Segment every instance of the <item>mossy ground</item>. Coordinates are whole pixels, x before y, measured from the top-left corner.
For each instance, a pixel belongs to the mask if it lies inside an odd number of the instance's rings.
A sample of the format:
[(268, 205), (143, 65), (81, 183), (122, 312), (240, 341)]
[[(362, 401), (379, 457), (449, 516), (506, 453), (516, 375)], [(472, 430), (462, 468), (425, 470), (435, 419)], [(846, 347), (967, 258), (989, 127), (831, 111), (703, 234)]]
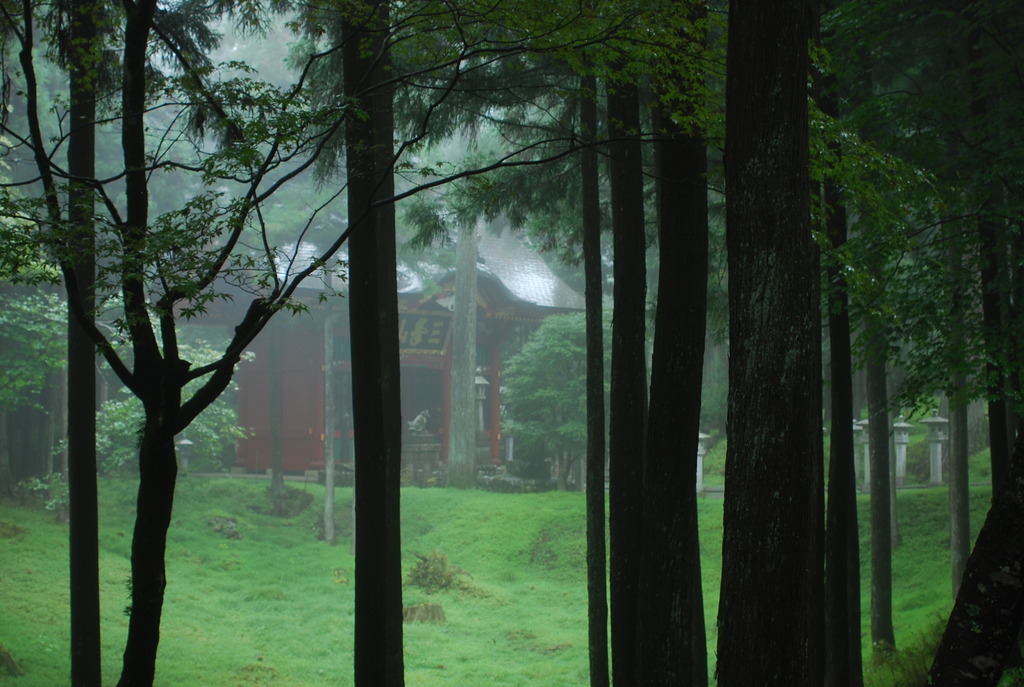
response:
[[(323, 500), (323, 488), (314, 484), (291, 484), (313, 495), (311, 508), (286, 518), (266, 514), (265, 480), (190, 477), (180, 481), (167, 551), (168, 583), (156, 684), (220, 686), (261, 685), (351, 685), (354, 562), (349, 544), (351, 489), (337, 489), (341, 542), (331, 547), (316, 539), (316, 512)], [(488, 492), (406, 488), (402, 493), (404, 574), (419, 562), (416, 554), (440, 553), (465, 572), (464, 585), (432, 594), (407, 584), (404, 604), (441, 604), (447, 622), (406, 624), (404, 642), (407, 685), (565, 686), (587, 684), (587, 655), (584, 497), (576, 493), (498, 494)], [(0, 639), (27, 672), (22, 678), (0, 676), (0, 684), (46, 687), (68, 683), (67, 529), (47, 513), (0, 501)], [(894, 617), (898, 647), (910, 647), (948, 612), (951, 605), (945, 488), (901, 491), (900, 512), (903, 542), (894, 555)], [(128, 555), (134, 516), (135, 484), (127, 479), (101, 481), (101, 565), (104, 683), (115, 683), (126, 630)], [(718, 583), (721, 563), (721, 499), (703, 497), (700, 501), (702, 559), (709, 652), (713, 662)], [(868, 622), (867, 501), (860, 500), (865, 629)], [(972, 497), (974, 529), (981, 525), (989, 489), (977, 486)], [(868, 673), (875, 685), (895, 685), (884, 666)]]

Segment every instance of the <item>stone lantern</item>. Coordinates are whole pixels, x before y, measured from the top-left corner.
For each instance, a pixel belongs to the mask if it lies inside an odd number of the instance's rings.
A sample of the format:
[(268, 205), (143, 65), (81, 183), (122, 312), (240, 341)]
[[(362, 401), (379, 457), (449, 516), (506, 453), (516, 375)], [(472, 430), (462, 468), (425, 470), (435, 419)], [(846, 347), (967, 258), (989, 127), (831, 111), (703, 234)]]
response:
[(183, 438), (176, 442), (177, 449), (177, 453), (179, 460), (182, 474), (186, 476), (189, 474), (189, 466), (193, 445), (194, 445), (192, 441), (186, 438)]
[(909, 443), (909, 431), (914, 425), (901, 420), (893, 424), (895, 452), (896, 460), (896, 486), (903, 486), (906, 476), (906, 465), (907, 447)]
[(933, 485), (938, 485), (943, 483), (942, 474), (943, 443), (947, 438), (946, 428), (948, 427), (949, 420), (936, 414), (920, 421), (928, 427), (930, 477), (929, 482)]
[(711, 436), (701, 432), (698, 435), (697, 459), (696, 478), (696, 490), (699, 494), (704, 491), (704, 458), (706, 451), (705, 441)]
[(853, 426), (855, 441), (861, 443), (863, 451), (862, 491), (866, 492), (870, 492), (870, 447), (869, 424), (868, 420), (853, 421)]
[(484, 370), (478, 367), (476, 370), (474, 385), (478, 411), (477, 416), (478, 421), (477, 426), (477, 431), (484, 431), (485, 427), (485, 407), (487, 396), (487, 392), (490, 382), (483, 376)]

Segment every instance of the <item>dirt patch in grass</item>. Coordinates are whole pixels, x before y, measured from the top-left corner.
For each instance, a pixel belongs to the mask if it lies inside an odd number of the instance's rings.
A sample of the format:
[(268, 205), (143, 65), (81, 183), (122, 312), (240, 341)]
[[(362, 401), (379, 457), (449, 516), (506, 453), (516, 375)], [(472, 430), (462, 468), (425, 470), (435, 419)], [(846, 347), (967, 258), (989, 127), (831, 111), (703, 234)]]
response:
[(434, 604), (427, 603), (403, 607), (403, 623), (420, 622), (438, 624), (442, 624), (446, 622), (446, 617), (441, 604)]
[(214, 516), (209, 519), (207, 523), (212, 532), (219, 534), (229, 539), (241, 539), (241, 534), (238, 529), (238, 522), (236, 518), (230, 517)]
[(275, 685), (279, 684), (278, 671), (271, 666), (265, 665), (261, 663), (252, 663), (244, 666), (234, 673), (235, 684), (239, 687), (254, 685)]
[(20, 537), (28, 533), (28, 530), (12, 522), (6, 521), (0, 521), (0, 539), (7, 539)]
[(285, 486), (283, 490), (277, 494), (271, 494), (269, 489), (264, 492), (264, 499), (258, 503), (250, 504), (249, 508), (253, 511), (263, 515), (270, 515), (285, 518), (291, 518), (304, 512), (313, 503), (313, 494), (307, 491)]
[(555, 568), (558, 561), (558, 552), (553, 545), (554, 535), (550, 528), (545, 528), (534, 541), (530, 553), (530, 562), (548, 568)]

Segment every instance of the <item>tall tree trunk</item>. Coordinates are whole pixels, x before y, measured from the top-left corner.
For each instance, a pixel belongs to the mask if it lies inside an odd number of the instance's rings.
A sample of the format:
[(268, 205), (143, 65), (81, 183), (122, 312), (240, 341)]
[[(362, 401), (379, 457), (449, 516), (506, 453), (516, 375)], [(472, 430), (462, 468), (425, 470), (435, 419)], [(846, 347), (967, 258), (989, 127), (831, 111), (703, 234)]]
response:
[[(852, 372), (849, 315), (844, 291), (832, 298), (829, 316), (831, 393), (832, 410), (825, 548), (825, 594), (826, 660), (825, 685), (829, 687), (858, 687), (863, 684), (861, 633), (860, 562), (857, 514), (855, 461), (856, 457), (852, 426)], [(841, 276), (831, 275), (832, 284), (837, 291), (846, 288), (834, 280)]]
[[(854, 416), (853, 401), (851, 334), (848, 289), (843, 268), (837, 257), (828, 264), (828, 313), (831, 426), (825, 547), (825, 687), (861, 687), (863, 683), (861, 632), (860, 565), (856, 493), (856, 458), (852, 422)], [(848, 234), (846, 209), (841, 202), (839, 184), (829, 178), (824, 185), (825, 208), (827, 213), (826, 229), (832, 249), (837, 250), (845, 244)], [(826, 75), (820, 99), (821, 108), (827, 115), (838, 116), (836, 81), (833, 75)]]
[(594, 76), (585, 76), (581, 82), (582, 97), (580, 115), (583, 140), (590, 146), (581, 152), (580, 161), (581, 176), (582, 250), (584, 260), (587, 356), (587, 425), (586, 488), (588, 609), (588, 643), (590, 678), (590, 687), (609, 687), (606, 532), (605, 519), (605, 439), (603, 291), (600, 192), (597, 151), (592, 147), (596, 141), (598, 125), (597, 102), (597, 82)]
[[(1003, 324), (1007, 292), (1000, 275), (1005, 268), (1003, 254), (1005, 247), (997, 221), (990, 215), (996, 196), (1000, 195), (999, 183), (994, 181), (987, 195), (977, 227), (981, 264), (979, 273), (986, 354), (986, 378), (993, 501), (1008, 485), (1010, 438), (1006, 396), (1008, 380), (1004, 370), (1017, 368), (1021, 361), (1011, 358), (1011, 347), (1005, 344), (1007, 333)], [(986, 122), (989, 116), (987, 100), (982, 92), (984, 51), (982, 45), (983, 33), (980, 27), (975, 27), (968, 34), (968, 74), (971, 84), (970, 114), (973, 122)], [(981, 4), (972, 0), (964, 2), (967, 15), (973, 18)], [(977, 150), (975, 154), (983, 154), (983, 150)]]
[(812, 238), (809, 207), (807, 101), (808, 47), (812, 9), (808, 2), (780, 3), (732, 0), (729, 9), (726, 103), (726, 161), (730, 336), (729, 444), (726, 465), (723, 553), (717, 668), (719, 686), (818, 686), (823, 680), (823, 487), (821, 427), (821, 367), (818, 250)]
[(642, 611), (638, 619), (638, 684), (655, 687), (680, 684), (705, 687), (708, 679), (697, 511), (696, 477), (707, 310), (708, 235), (706, 171), (707, 167), (706, 145), (700, 131), (683, 132), (667, 112), (658, 112), (661, 137), (655, 144), (658, 179), (660, 269), (647, 434), (648, 459), (644, 477), (643, 546), (639, 596)]
[[(101, 668), (96, 433), (96, 349), (84, 328), (75, 319), (68, 308), (68, 442), (69, 554), (71, 629), (71, 684), (76, 687), (101, 684)], [(76, 0), (72, 3), (70, 73), (70, 119), (68, 162), (72, 179), (90, 179), (95, 177), (95, 80), (99, 53), (95, 50), (97, 8), (92, 0)], [(69, 189), (69, 217), (75, 242), (74, 251), (73, 283), (68, 289), (68, 299), (79, 299), (87, 319), (93, 320), (96, 251), (95, 247), (93, 190), (73, 182)]]
[(385, 35), (389, 24), (386, 6), (366, 4), (367, 17), (346, 20), (343, 32), (344, 83), (346, 93), (366, 116), (353, 116), (347, 122), (346, 153), (349, 215), (354, 223), (349, 241), (350, 319), (352, 330), (360, 334), (352, 338), (353, 398), (356, 461), (355, 492), (357, 512), (355, 538), (356, 560), (354, 676), (357, 687), (400, 687), (403, 683), (399, 478), (401, 465), (401, 424), (394, 204), (373, 204), (393, 196), (393, 124), (392, 91), (376, 85), (386, 81), (390, 70)]
[(638, 610), (638, 581), (641, 553), (643, 468), (646, 456), (645, 433), (647, 407), (645, 333), (646, 276), (641, 147), (639, 139), (639, 94), (635, 84), (608, 85), (608, 134), (613, 143), (609, 147), (609, 170), (611, 186), (614, 258), (613, 314), (609, 454), (610, 487), (609, 500), (612, 675), (614, 685), (635, 684), (637, 662), (636, 627)]
[(1007, 656), (1015, 645), (1024, 616), (1024, 529), (1020, 524), (1024, 519), (1024, 427), (1018, 426), (1007, 489), (994, 500), (968, 561), (955, 603), (929, 673), (929, 684), (947, 687), (995, 687), (999, 682)]
[(139, 449), (140, 477), (131, 558), (131, 611), (119, 687), (150, 686), (153, 682), (165, 583), (165, 554), (166, 535), (170, 522), (177, 470), (171, 426), (180, 407), (179, 370), (164, 360), (150, 324), (144, 283), (137, 261), (146, 251), (148, 212), (147, 166), (144, 116), (147, 92), (147, 46), (156, 6), (156, 0), (143, 0), (127, 7), (124, 35), (121, 142), (125, 169), (125, 203), (124, 224), (121, 228), (124, 257), (121, 278), (121, 287), (128, 330), (133, 347), (135, 392), (143, 402), (145, 423)]
[(868, 328), (871, 339), (865, 365), (867, 385), (870, 480), (871, 562), (871, 641), (875, 651), (890, 652), (896, 647), (892, 619), (892, 516), (890, 486), (890, 475), (888, 401), (885, 357), (886, 343), (884, 335), (880, 330), (882, 325), (876, 319)]
[(448, 470), (448, 486), (460, 488), (471, 488), (475, 482), (477, 421), (475, 391), (476, 345), (477, 241), (475, 225), (465, 225), (460, 228), (457, 248), (456, 269), (455, 310), (453, 319), (451, 389), (451, 417)]

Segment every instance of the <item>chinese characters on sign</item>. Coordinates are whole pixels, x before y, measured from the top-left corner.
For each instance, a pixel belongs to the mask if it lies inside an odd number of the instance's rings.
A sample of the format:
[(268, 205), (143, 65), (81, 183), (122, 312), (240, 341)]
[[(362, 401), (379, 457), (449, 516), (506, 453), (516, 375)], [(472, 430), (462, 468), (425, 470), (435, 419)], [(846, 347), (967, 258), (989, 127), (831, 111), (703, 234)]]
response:
[(424, 353), (443, 354), (449, 337), (451, 318), (448, 314), (427, 315), (416, 313), (406, 313), (400, 315), (399, 326), (399, 342), (401, 351)]

